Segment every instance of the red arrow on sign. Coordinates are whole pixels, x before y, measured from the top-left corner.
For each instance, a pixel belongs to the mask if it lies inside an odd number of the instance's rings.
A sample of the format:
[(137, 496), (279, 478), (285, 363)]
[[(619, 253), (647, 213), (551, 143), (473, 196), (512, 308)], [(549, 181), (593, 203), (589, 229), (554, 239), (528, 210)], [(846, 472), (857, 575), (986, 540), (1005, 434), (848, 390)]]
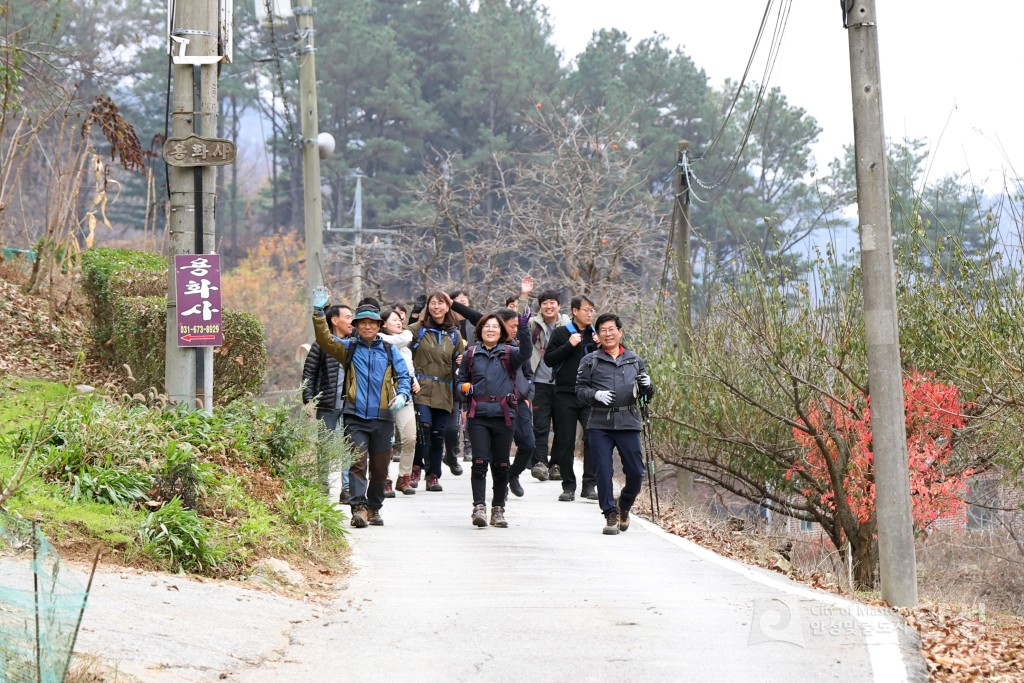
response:
[(189, 342), (196, 340), (211, 340), (216, 339), (216, 335), (190, 335), (192, 334), (181, 337), (182, 340)]

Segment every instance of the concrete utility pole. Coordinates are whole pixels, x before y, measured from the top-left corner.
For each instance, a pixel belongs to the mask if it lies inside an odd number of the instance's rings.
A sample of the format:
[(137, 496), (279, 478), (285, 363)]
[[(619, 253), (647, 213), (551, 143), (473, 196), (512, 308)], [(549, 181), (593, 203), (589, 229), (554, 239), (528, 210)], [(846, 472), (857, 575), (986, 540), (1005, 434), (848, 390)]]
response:
[[(174, 255), (198, 253), (196, 248), (212, 250), (214, 246), (214, 221), (215, 171), (212, 167), (200, 170), (188, 167), (169, 166), (169, 254), (166, 340), (165, 387), (171, 403), (196, 403), (196, 355), (191, 349), (178, 346)], [(198, 117), (202, 126), (201, 134), (215, 135), (217, 114), (217, 81), (215, 61), (218, 54), (219, 19), (219, 0), (180, 0), (173, 5), (171, 35), (180, 41), (172, 44), (172, 54), (179, 54), (178, 44), (187, 40), (182, 53), (196, 61), (174, 63), (172, 69), (173, 88), (171, 120), (171, 138), (187, 138), (196, 132), (195, 90), (197, 85), (196, 70), (201, 72), (199, 80), (203, 85)], [(197, 236), (197, 222), (201, 220), (201, 231)], [(211, 64), (196, 65), (212, 59)], [(197, 196), (201, 207), (197, 214)], [(202, 239), (202, 245), (197, 245), (198, 238)]]
[[(314, 287), (324, 284), (321, 257), (323, 245), (321, 175), (320, 168), (320, 147), (318, 143), (318, 111), (315, 66), (315, 49), (312, 0), (299, 0), (294, 10), (300, 43), (297, 49), (299, 59), (301, 142), (303, 167), (304, 229), (307, 274), (306, 281), (307, 289), (306, 298)], [(308, 336), (312, 338), (312, 322), (306, 321)]]
[(355, 298), (357, 302), (363, 298), (363, 281), (364, 277), (362, 259), (362, 236), (363, 228), (361, 175), (357, 175), (353, 212), (354, 216), (353, 269), (355, 276)]
[[(677, 151), (675, 190), (672, 218), (673, 245), (675, 256), (677, 323), (680, 356), (690, 353), (691, 311), (692, 291), (691, 287), (692, 277), (690, 270), (690, 248), (689, 241), (691, 232), (689, 180), (688, 175), (688, 141), (679, 141)], [(694, 497), (693, 473), (679, 466), (676, 473), (677, 493), (680, 500), (687, 505), (692, 504)]]
[(852, 88), (859, 223), (868, 363), (868, 379), (872, 410), (872, 435), (876, 488), (877, 525), (882, 598), (891, 605), (909, 607), (917, 604), (916, 570), (907, 451), (890, 219), (890, 204), (881, 94), (875, 0), (846, 0)]

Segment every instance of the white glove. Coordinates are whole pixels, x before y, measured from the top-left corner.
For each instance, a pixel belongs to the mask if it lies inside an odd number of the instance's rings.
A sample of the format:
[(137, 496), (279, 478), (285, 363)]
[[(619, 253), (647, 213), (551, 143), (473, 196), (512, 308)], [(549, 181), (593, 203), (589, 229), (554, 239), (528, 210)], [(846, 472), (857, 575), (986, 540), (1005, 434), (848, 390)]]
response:
[(614, 392), (607, 390), (599, 390), (595, 392), (595, 399), (599, 402), (607, 406), (612, 404), (615, 398)]
[(314, 308), (323, 309), (331, 297), (328, 289), (321, 285), (312, 289), (311, 294), (311, 300)]
[(651, 387), (651, 379), (649, 375), (645, 372), (638, 375), (638, 381), (642, 386), (647, 387)]

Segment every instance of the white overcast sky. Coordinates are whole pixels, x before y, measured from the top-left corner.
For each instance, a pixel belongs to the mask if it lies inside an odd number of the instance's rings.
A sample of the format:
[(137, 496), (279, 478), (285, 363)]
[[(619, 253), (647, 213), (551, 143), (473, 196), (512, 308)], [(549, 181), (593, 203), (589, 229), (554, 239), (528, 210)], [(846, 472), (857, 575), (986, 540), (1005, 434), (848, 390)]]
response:
[[(1021, 124), (1024, 96), (1020, 83), (1024, 58), (1019, 36), (1024, 27), (1024, 3), (990, 0), (959, 3), (948, 0), (877, 0), (885, 132), (889, 139), (926, 138), (933, 155), (931, 177), (969, 170), (973, 181), (997, 193), (1002, 188), (1003, 174), (1024, 174), (1024, 131)], [(727, 78), (741, 78), (768, 0), (720, 0), (713, 2), (646, 0), (541, 0), (548, 7), (556, 43), (569, 60), (584, 49), (594, 30), (619, 27), (634, 41), (659, 33), (666, 35), (670, 47), (681, 47), (718, 87)], [(848, 44), (838, 0), (793, 0), (781, 49), (770, 83), (782, 89), (790, 104), (804, 108), (823, 128), (814, 156), (822, 167), (841, 153), (843, 145), (853, 143)], [(760, 81), (780, 0), (776, 0), (752, 75)]]

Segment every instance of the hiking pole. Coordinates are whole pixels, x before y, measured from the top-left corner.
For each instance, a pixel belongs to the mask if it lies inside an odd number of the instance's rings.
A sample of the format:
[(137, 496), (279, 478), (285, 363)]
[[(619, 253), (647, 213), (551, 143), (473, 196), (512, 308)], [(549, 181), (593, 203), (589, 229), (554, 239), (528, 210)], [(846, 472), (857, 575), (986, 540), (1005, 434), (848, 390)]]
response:
[(651, 500), (651, 510), (657, 522), (660, 516), (660, 502), (658, 498), (656, 472), (653, 454), (653, 437), (649, 412), (649, 397), (643, 394), (638, 401), (642, 417), (642, 445), (646, 460), (648, 484)]

